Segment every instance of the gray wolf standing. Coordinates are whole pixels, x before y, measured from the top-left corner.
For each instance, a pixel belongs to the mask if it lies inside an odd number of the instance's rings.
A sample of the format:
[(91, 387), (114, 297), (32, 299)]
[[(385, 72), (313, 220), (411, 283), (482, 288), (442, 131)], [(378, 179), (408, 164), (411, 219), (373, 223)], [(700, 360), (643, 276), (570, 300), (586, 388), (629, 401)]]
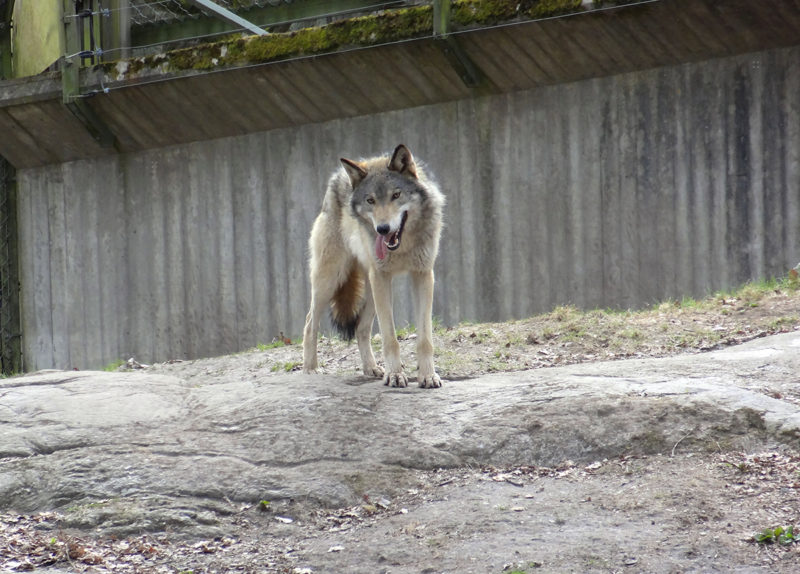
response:
[[(407, 146), (399, 145), (391, 156), (382, 156), (360, 161), (341, 159), (343, 168), (333, 174), (328, 185), (321, 212), (313, 224), (310, 241), (311, 306), (305, 322), (303, 345), (303, 371), (309, 374), (317, 369), (317, 343), (320, 318), (329, 305), (334, 326), (346, 339), (357, 338), (364, 374), (382, 378), (385, 385), (406, 388), (408, 380), (403, 370), (393, 317), (392, 277), (409, 272), (415, 296), (418, 336), (417, 351), (419, 388), (441, 387), (441, 380), (434, 367), (432, 336), (432, 308), (434, 281), (434, 263), (437, 256), (445, 197), (415, 162)], [(377, 365), (370, 342), (376, 310), (382, 339), (386, 371)]]

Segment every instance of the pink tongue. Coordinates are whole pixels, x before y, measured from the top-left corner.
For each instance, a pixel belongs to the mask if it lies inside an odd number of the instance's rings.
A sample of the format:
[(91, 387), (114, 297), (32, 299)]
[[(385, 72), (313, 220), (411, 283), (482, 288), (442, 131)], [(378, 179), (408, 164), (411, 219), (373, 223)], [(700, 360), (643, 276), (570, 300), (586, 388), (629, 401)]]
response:
[(375, 249), (376, 255), (379, 260), (383, 260), (386, 256), (387, 252), (387, 248), (383, 240), (383, 236), (377, 234), (375, 242)]

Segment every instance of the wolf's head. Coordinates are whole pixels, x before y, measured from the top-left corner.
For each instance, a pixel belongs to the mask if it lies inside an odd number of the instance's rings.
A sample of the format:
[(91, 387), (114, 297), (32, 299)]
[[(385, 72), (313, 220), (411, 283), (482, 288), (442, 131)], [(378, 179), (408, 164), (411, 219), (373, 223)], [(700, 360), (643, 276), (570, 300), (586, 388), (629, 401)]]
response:
[(386, 157), (359, 162), (342, 158), (341, 161), (352, 185), (351, 209), (355, 217), (359, 218), (363, 224), (369, 226), (375, 235), (375, 254), (382, 261), (389, 252), (401, 248), (403, 233), (410, 221), (415, 225), (419, 223), (428, 194), (426, 187), (419, 179), (417, 166), (408, 148), (401, 144), (394, 151), (388, 162)]

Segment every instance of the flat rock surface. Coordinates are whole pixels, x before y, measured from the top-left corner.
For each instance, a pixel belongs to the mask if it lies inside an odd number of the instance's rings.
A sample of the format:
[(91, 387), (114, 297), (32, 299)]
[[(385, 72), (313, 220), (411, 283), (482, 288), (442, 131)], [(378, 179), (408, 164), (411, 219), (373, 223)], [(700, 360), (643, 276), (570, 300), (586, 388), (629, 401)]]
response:
[[(221, 537), (257, 528), (274, 543), (289, 536), (302, 551), (273, 552), (273, 557), (248, 571), (379, 572), (499, 572), (517, 560), (559, 571), (718, 571), (726, 571), (747, 547), (738, 536), (738, 550), (711, 541), (710, 519), (735, 524), (722, 508), (712, 509), (696, 534), (697, 517), (689, 519), (681, 536), (696, 546), (703, 531), (705, 547), (683, 561), (669, 562), (683, 552), (664, 542), (664, 522), (651, 513), (665, 504), (646, 497), (666, 475), (670, 498), (681, 483), (688, 501), (698, 498), (696, 489), (723, 488), (728, 478), (708, 462), (710, 454), (795, 450), (800, 442), (800, 332), (792, 332), (705, 354), (587, 364), (492, 375), (446, 383), (442, 390), (392, 389), (367, 378), (268, 373), (259, 368), (254, 354), (165, 365), (134, 372), (42, 372), (0, 381), (0, 508), (19, 513), (59, 511), (63, 527), (101, 535), (129, 536), (162, 532), (193, 539)], [(796, 554), (765, 566), (752, 549), (740, 572), (768, 572), (799, 565)], [(313, 519), (336, 508), (357, 508), (360, 524), (322, 535), (344, 520)], [(800, 516), (797, 490), (790, 491), (775, 520)], [(558, 469), (579, 469), (592, 480), (558, 480)], [(567, 542), (564, 527), (572, 523), (580, 541)], [(369, 536), (398, 538), (398, 544), (377, 543)], [(623, 473), (632, 460), (640, 460), (638, 473)], [(269, 501), (269, 511), (255, 516), (261, 500)], [(497, 469), (517, 469), (517, 480)], [(655, 465), (663, 470), (657, 476), (645, 471)], [(720, 562), (714, 548), (731, 556)], [(706, 462), (695, 469), (691, 456)], [(250, 516), (245, 526), (233, 518)], [(593, 470), (610, 468), (604, 477)]]

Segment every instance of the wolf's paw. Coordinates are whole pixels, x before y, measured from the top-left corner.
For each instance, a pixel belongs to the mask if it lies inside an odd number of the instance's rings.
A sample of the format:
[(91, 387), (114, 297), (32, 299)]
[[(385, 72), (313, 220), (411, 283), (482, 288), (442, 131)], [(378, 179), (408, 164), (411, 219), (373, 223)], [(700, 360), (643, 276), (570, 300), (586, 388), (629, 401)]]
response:
[(393, 372), (384, 374), (383, 379), (384, 385), (394, 387), (402, 387), (404, 388), (408, 386), (408, 380), (406, 376), (403, 372)]
[(364, 367), (363, 371), (365, 375), (373, 377), (380, 378), (384, 377), (384, 369), (377, 365), (369, 367)]
[(424, 376), (419, 375), (418, 382), (419, 388), (439, 388), (443, 385), (441, 379), (438, 374), (434, 372), (432, 374)]
[(318, 362), (316, 353), (309, 353), (304, 349), (303, 359), (303, 363), (302, 372), (305, 374), (316, 374), (318, 367)]

